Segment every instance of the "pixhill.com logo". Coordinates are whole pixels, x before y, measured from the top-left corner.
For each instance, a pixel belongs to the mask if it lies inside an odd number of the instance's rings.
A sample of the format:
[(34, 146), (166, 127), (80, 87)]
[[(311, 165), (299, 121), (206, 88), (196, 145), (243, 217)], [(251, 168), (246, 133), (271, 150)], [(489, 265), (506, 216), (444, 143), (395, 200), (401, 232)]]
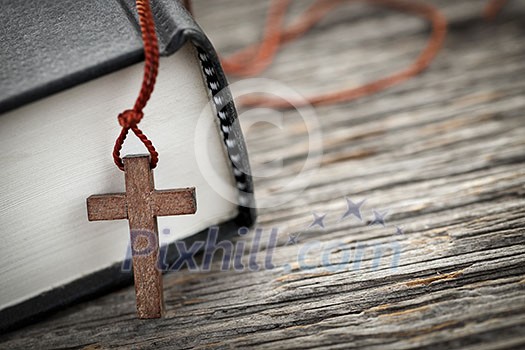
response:
[[(365, 262), (370, 262), (371, 269), (378, 269), (382, 263), (392, 269), (397, 269), (402, 248), (397, 238), (405, 234), (400, 226), (389, 227), (386, 221), (388, 210), (371, 209), (372, 219), (366, 220), (365, 208), (366, 198), (356, 202), (345, 196), (346, 210), (341, 213), (332, 213), (312, 212), (313, 218), (305, 230), (294, 234), (289, 234), (287, 244), (300, 246), (295, 263), (286, 263), (282, 266), (286, 272), (292, 269), (299, 270), (325, 269), (332, 272), (346, 269), (357, 270), (363, 268)], [(309, 240), (302, 244), (301, 235), (310, 230), (315, 230), (317, 234), (322, 235), (324, 231), (328, 231), (332, 228), (324, 222), (330, 216), (335, 216), (337, 225), (349, 220), (355, 220), (364, 227), (379, 226), (388, 232), (386, 241), (374, 243), (366, 243), (351, 239), (351, 244), (348, 240), (332, 239), (327, 242), (323, 240)], [(334, 230), (344, 231), (335, 225)]]
[[(258, 227), (252, 230), (242, 227), (237, 230), (238, 237), (232, 240), (226, 239), (220, 240), (220, 227), (209, 227), (206, 239), (194, 241), (189, 244), (185, 241), (175, 241), (171, 247), (165, 246), (160, 250), (158, 268), (164, 271), (177, 271), (184, 268), (194, 272), (204, 272), (211, 271), (213, 266), (218, 266), (219, 270), (251, 271), (268, 270), (280, 268), (284, 271), (310, 271), (314, 269), (324, 269), (331, 272), (343, 270), (357, 270), (365, 268), (365, 262), (371, 269), (377, 269), (381, 266), (393, 269), (398, 268), (401, 251), (401, 247), (398, 238), (404, 234), (402, 227), (387, 225), (388, 210), (372, 209), (368, 220), (365, 209), (366, 198), (356, 202), (346, 196), (346, 210), (341, 213), (330, 213), (312, 212), (313, 217), (303, 230), (293, 234), (287, 233), (285, 237), (279, 227), (266, 228)], [(329, 217), (335, 220), (334, 231), (344, 232), (340, 226), (346, 221), (352, 220), (363, 228), (376, 226), (387, 231), (387, 239), (377, 243), (365, 242), (330, 239), (328, 233), (332, 227), (325, 223)], [(290, 255), (288, 246), (287, 256), (284, 260), (280, 249), (278, 255), (275, 250), (279, 245), (298, 247), (294, 254)], [(131, 271), (132, 249), (129, 247), (121, 270)], [(148, 254), (153, 250), (146, 248), (139, 251), (133, 251), (133, 255)], [(308, 233), (310, 237), (313, 232), (319, 239), (308, 239), (303, 242), (302, 235)], [(175, 262), (170, 262), (170, 249), (176, 249)], [(155, 237), (148, 235), (146, 242), (156, 246)], [(171, 231), (168, 227), (162, 230), (163, 235), (170, 235)], [(283, 263), (274, 263), (275, 261), (287, 260)], [(220, 258), (218, 264), (216, 258)]]

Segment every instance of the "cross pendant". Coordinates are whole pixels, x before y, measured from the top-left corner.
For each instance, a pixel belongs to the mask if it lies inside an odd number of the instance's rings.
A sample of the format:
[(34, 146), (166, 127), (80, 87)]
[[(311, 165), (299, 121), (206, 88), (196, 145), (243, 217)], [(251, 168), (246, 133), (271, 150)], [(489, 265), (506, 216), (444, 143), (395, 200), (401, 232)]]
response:
[(144, 319), (161, 317), (163, 312), (163, 292), (161, 272), (158, 267), (159, 251), (159, 244), (157, 222), (156, 216), (162, 216), (194, 214), (196, 210), (195, 188), (189, 188), (157, 191), (154, 187), (153, 173), (150, 167), (149, 156), (137, 155), (123, 158), (125, 177), (126, 193), (95, 195), (91, 196), (87, 199), (88, 221), (128, 219), (129, 224), (138, 317)]

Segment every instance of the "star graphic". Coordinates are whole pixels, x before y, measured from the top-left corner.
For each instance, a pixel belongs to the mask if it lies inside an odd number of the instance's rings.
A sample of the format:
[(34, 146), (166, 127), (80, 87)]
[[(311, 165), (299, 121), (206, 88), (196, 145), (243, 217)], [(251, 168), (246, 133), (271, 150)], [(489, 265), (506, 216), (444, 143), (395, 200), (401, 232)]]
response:
[(404, 235), (404, 233), (403, 229), (398, 226), (396, 226), (396, 235)]
[(325, 228), (324, 221), (323, 223), (325, 216), (326, 218), (326, 214), (319, 214), (315, 212), (312, 212), (314, 219), (312, 223), (310, 224), (309, 228), (313, 227), (318, 226), (324, 229)]
[(298, 235), (288, 235), (289, 239), (288, 237), (288, 243), (287, 241), (286, 245), (292, 244), (296, 245), (298, 242)]
[(345, 197), (345, 198), (347, 202), (347, 210), (343, 215), (340, 220), (343, 220), (348, 217), (352, 215), (353, 215), (361, 221), (362, 221), (361, 211), (361, 207), (367, 199), (364, 199), (359, 202), (355, 203), (347, 197)]
[(373, 220), (369, 225), (374, 225), (378, 224), (383, 226), (384, 228), (385, 226), (385, 218), (387, 215), (388, 211), (381, 212), (381, 213), (375, 210), (373, 210), (374, 215), (374, 219)]

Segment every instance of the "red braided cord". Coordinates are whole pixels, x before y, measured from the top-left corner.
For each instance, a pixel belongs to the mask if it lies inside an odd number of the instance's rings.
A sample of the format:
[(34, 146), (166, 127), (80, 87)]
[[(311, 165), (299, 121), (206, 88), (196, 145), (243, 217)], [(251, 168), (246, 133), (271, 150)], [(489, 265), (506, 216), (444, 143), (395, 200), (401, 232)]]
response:
[(149, 0), (136, 0), (137, 9), (144, 46), (145, 62), (143, 79), (141, 89), (133, 108), (123, 111), (118, 117), (119, 124), (123, 127), (115, 143), (113, 153), (114, 161), (118, 168), (124, 171), (124, 166), (120, 154), (121, 149), (129, 131), (132, 130), (145, 146), (148, 150), (151, 156), (151, 168), (155, 168), (158, 162), (158, 153), (152, 143), (143, 132), (139, 129), (137, 125), (143, 117), (143, 109), (146, 105), (154, 88), (158, 72), (159, 56), (158, 42), (156, 37), (154, 21), (149, 2)]
[(486, 5), (483, 11), (483, 12), (485, 19), (490, 20), (494, 20), (496, 17), (501, 11), (507, 2), (507, 0), (490, 0)]
[[(302, 36), (325, 16), (332, 11), (339, 5), (350, 1), (338, 0), (317, 0), (300, 16), (296, 22), (288, 26), (284, 25), (284, 16), (290, 4), (290, 0), (273, 0), (268, 13), (265, 35), (260, 43), (254, 44), (240, 50), (229, 57), (222, 59), (223, 67), (227, 73), (243, 76), (251, 76), (259, 74), (271, 64), (280, 46)], [(293, 101), (294, 106), (309, 104), (316, 106), (350, 101), (357, 98), (373, 94), (400, 83), (418, 74), (428, 67), (441, 48), (446, 35), (447, 22), (443, 14), (432, 5), (412, 0), (359, 0), (388, 7), (427, 19), (432, 24), (432, 33), (426, 46), (416, 59), (406, 68), (389, 76), (367, 83), (361, 86), (323, 93), (309, 97), (301, 101)], [(260, 106), (276, 108), (291, 108), (290, 102), (276, 97), (251, 95), (240, 99), (239, 104), (247, 107)]]

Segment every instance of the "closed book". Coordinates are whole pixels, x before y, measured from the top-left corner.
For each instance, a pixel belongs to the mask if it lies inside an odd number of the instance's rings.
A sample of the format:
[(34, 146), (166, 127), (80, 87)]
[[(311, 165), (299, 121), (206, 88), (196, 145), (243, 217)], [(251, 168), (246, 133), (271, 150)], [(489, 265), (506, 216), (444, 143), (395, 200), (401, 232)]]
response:
[[(144, 53), (134, 0), (103, 0), (81, 1), (49, 0), (30, 1), (0, 0), (0, 141), (0, 229), (3, 240), (0, 250), (0, 328), (5, 329), (19, 325), (78, 300), (88, 298), (132, 282), (131, 272), (122, 269), (129, 257), (129, 230), (127, 220), (87, 222), (86, 198), (93, 194), (125, 192), (123, 173), (114, 165), (111, 153), (120, 129), (116, 115), (133, 105), (142, 79)], [(157, 82), (140, 127), (154, 143), (161, 157), (155, 172), (156, 189), (196, 187), (197, 209), (196, 215), (158, 217), (159, 239), (169, 263), (178, 256), (173, 244), (177, 240), (193, 241), (200, 238), (211, 227), (218, 226), (220, 235), (234, 234), (239, 227), (251, 225), (255, 219), (253, 189), (246, 149), (232, 98), (217, 55), (206, 36), (182, 5), (177, 0), (155, 0), (152, 5), (161, 56)], [(129, 135), (121, 154), (148, 153), (134, 136)]]

